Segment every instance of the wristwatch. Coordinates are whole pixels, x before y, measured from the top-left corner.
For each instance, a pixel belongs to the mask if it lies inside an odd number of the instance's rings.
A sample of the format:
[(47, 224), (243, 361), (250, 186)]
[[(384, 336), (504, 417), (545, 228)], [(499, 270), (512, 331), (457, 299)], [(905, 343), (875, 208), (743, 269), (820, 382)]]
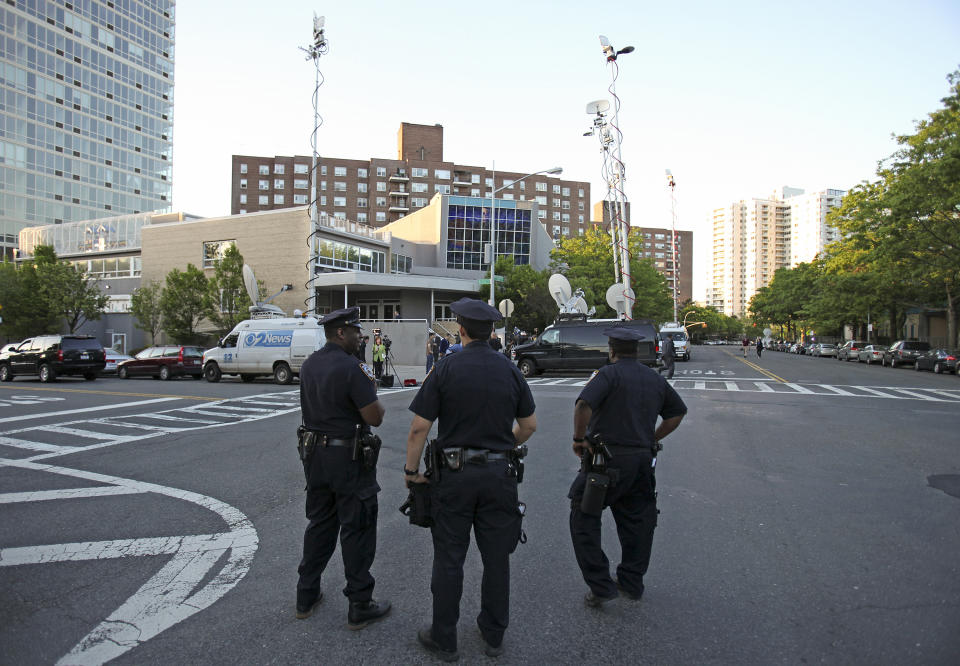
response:
[(405, 475), (410, 476), (414, 476), (418, 475), (419, 471), (420, 470), (416, 469), (412, 470), (408, 469), (404, 466), (403, 470)]

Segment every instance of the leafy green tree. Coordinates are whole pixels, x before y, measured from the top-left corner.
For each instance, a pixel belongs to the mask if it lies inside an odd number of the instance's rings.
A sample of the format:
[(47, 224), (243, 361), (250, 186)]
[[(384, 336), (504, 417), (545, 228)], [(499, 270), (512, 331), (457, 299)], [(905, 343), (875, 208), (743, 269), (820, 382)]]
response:
[(103, 293), (98, 286), (98, 280), (87, 275), (85, 271), (65, 261), (37, 267), (49, 301), (64, 320), (70, 333), (74, 332), (87, 321), (99, 320), (105, 311), (110, 297)]
[[(498, 282), (495, 292), (497, 303), (508, 298), (514, 303), (515, 309), (507, 324), (511, 329), (515, 327), (530, 332), (537, 328), (541, 330), (554, 321), (558, 312), (556, 304), (548, 291), (547, 284), (549, 277), (549, 271), (537, 271), (528, 265), (515, 265), (511, 256), (502, 256), (497, 259), (496, 274), (504, 278), (504, 282)], [(489, 286), (483, 286), (480, 293), (481, 298), (489, 298)]]
[(222, 337), (242, 321), (248, 318), (248, 307), (252, 304), (243, 283), (242, 269), (244, 261), (243, 257), (235, 245), (231, 245), (214, 264), (214, 275), (209, 281), (208, 289), (211, 306), (210, 318)]
[(205, 336), (197, 332), (202, 321), (209, 316), (211, 311), (208, 281), (202, 270), (189, 263), (186, 270), (173, 269), (166, 277), (165, 284), (160, 299), (163, 329), (172, 340), (180, 343), (191, 344), (201, 342)]
[(162, 312), (161, 301), (162, 287), (160, 283), (154, 280), (149, 280), (134, 291), (131, 297), (131, 314), (135, 317), (137, 327), (151, 335), (151, 345), (156, 344), (156, 339), (162, 328)]

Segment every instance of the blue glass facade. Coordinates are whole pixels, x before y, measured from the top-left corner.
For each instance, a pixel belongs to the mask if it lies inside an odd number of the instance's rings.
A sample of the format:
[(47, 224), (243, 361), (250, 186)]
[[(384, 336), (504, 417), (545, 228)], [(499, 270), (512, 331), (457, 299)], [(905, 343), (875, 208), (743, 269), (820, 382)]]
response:
[[(490, 264), (483, 259), (484, 247), (491, 242), (491, 199), (450, 196), (448, 203), (446, 267), (452, 269), (487, 270)], [(532, 210), (517, 207), (515, 201), (497, 199), (495, 209), (497, 228), (497, 256), (512, 256), (516, 265), (530, 264), (531, 225)]]
[(93, 219), (151, 211), (171, 210), (174, 65), (174, 0), (77, 0), (73, 2), (42, 0), (9, 0), (0, 7), (0, 245), (6, 251), (16, 244), (16, 233), (23, 227)]

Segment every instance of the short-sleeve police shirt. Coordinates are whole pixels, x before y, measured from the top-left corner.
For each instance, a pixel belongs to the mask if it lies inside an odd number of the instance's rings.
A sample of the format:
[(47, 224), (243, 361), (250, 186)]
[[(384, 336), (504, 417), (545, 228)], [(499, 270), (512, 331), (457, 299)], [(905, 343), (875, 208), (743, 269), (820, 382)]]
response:
[(357, 424), (364, 424), (359, 410), (377, 400), (376, 385), (373, 375), (365, 365), (338, 345), (328, 342), (325, 346), (311, 355), (303, 364), (300, 374), (300, 397), (303, 420), (306, 427), (334, 438), (350, 438), (354, 436)]
[(593, 375), (576, 399), (585, 401), (593, 409), (587, 432), (595, 435), (599, 433), (605, 442), (623, 446), (650, 448), (656, 443), (654, 435), (658, 415), (665, 419), (686, 414), (687, 407), (672, 386), (655, 371), (633, 359), (622, 359), (603, 367)]
[(430, 421), (438, 420), (438, 441), (442, 447), (459, 446), (504, 451), (511, 450), (515, 444), (512, 429), (514, 419), (529, 417), (536, 411), (531, 391), (521, 373), (505, 356), (494, 351), (486, 341), (474, 341), (464, 347), (462, 351), (445, 357), (435, 365), (409, 407), (412, 412)]

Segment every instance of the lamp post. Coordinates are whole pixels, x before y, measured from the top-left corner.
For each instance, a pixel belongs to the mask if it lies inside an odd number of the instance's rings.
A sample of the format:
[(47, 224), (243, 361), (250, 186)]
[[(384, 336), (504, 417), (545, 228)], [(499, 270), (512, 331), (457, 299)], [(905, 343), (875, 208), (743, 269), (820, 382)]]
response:
[[(555, 167), (550, 169), (540, 171), (528, 174), (510, 183), (499, 188), (491, 190), (491, 246), (490, 269), (490, 291), (489, 304), (496, 309), (495, 294), (495, 275), (496, 251), (497, 244), (496, 235), (496, 194), (502, 190), (511, 188), (516, 184), (530, 177), (543, 174), (558, 175), (564, 170), (560, 167)], [(495, 179), (492, 186), (495, 187)]]

